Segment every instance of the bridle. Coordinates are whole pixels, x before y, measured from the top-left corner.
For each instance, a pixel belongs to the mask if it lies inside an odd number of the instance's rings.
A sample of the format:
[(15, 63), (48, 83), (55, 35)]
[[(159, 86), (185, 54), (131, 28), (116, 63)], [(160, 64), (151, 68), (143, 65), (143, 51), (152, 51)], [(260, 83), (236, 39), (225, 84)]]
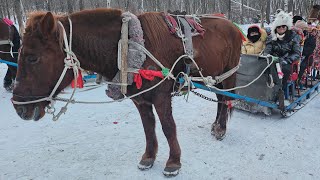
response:
[(58, 23), (61, 28), (62, 28), (64, 44), (64, 50), (66, 54), (66, 56), (64, 59), (64, 66), (65, 66), (57, 82), (52, 91), (48, 97), (42, 96), (28, 96), (14, 95), (21, 98), (29, 98), (42, 97), (42, 98), (34, 100), (28, 101), (18, 101), (12, 100), (12, 103), (18, 105), (22, 105), (38, 103), (40, 102), (47, 101), (51, 102), (47, 107), (47, 112), (51, 114), (55, 112), (54, 104), (55, 100), (53, 96), (54, 96), (57, 90), (64, 78), (66, 74), (67, 70), (72, 69), (74, 75), (75, 87), (71, 96), (65, 106), (61, 108), (60, 112), (55, 116), (54, 116), (53, 120), (57, 120), (61, 114), (65, 112), (67, 110), (67, 106), (72, 100), (76, 90), (77, 84), (77, 78), (80, 70), (84, 70), (80, 67), (80, 63), (76, 56), (72, 50), (72, 22), (70, 18), (68, 16), (68, 19), (70, 27), (69, 38), (69, 43), (68, 41), (65, 29), (63, 25), (59, 20)]

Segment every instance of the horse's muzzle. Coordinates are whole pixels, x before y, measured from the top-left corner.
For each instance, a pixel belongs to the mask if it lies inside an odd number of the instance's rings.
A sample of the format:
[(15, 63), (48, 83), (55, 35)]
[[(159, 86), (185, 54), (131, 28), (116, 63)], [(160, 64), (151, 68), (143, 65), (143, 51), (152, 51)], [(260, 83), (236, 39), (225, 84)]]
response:
[(17, 113), (20, 117), (21, 119), (26, 120), (33, 120), (37, 121), (43, 117), (45, 113), (41, 111), (41, 106), (37, 105), (36, 106), (32, 105), (14, 105), (15, 108)]

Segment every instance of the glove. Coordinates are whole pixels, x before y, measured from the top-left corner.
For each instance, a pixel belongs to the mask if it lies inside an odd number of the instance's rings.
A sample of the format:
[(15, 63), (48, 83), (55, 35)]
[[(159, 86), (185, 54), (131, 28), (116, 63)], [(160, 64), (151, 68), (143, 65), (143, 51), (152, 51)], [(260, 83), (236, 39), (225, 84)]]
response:
[(289, 63), (283, 58), (278, 58), (278, 62), (282, 65), (287, 65)]
[(293, 62), (289, 59), (287, 59), (279, 58), (279, 61), (281, 65), (285, 65), (290, 64)]
[(275, 56), (270, 55), (272, 54), (267, 54), (266, 56), (267, 58), (271, 58), (275, 61), (273, 62), (279, 62), (279, 58)]
[(287, 65), (289, 63), (285, 60), (283, 60), (279, 63), (282, 65)]

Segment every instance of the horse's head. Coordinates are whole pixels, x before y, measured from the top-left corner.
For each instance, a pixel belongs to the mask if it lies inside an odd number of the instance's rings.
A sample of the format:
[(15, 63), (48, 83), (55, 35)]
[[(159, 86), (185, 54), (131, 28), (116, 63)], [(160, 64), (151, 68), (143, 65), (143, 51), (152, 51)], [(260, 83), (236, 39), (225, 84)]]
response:
[[(63, 50), (61, 27), (58, 24), (57, 17), (55, 17), (49, 12), (47, 13), (39, 13), (31, 15), (27, 23), (18, 60), (18, 69), (15, 86), (13, 92), (13, 101), (23, 102), (32, 101), (46, 97), (48, 97), (54, 88), (63, 70), (65, 54)], [(45, 112), (45, 107), (50, 103), (47, 101), (43, 101), (35, 103), (22, 105), (14, 104), (17, 113), (23, 120), (32, 120), (30, 119), (38, 120), (44, 116)], [(68, 70), (65, 77), (55, 93), (56, 95), (63, 89), (71, 82), (74, 74)]]

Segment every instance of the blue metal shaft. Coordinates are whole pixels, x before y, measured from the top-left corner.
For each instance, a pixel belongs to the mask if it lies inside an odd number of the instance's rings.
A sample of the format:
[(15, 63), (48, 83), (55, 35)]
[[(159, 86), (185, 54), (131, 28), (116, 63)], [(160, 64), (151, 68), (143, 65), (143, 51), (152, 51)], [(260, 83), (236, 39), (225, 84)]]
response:
[(92, 74), (94, 75), (85, 75), (83, 78), (84, 80), (96, 78), (96, 74)]
[[(265, 107), (269, 107), (275, 109), (279, 109), (278, 105), (274, 103), (272, 103), (265, 101), (260, 100), (237, 94), (229, 92), (216, 90), (217, 89), (210, 88), (204, 85), (198, 83), (192, 82), (193, 85), (197, 88), (213, 92), (217, 94), (218, 94), (230, 97), (235, 99), (239, 99), (244, 100), (244, 101), (253, 103), (258, 104)], [(180, 83), (184, 83), (184, 79), (182, 78), (180, 78), (179, 81)]]
[(18, 67), (18, 64), (16, 63), (11, 62), (4, 60), (0, 59), (0, 63), (4, 63), (12, 66)]

